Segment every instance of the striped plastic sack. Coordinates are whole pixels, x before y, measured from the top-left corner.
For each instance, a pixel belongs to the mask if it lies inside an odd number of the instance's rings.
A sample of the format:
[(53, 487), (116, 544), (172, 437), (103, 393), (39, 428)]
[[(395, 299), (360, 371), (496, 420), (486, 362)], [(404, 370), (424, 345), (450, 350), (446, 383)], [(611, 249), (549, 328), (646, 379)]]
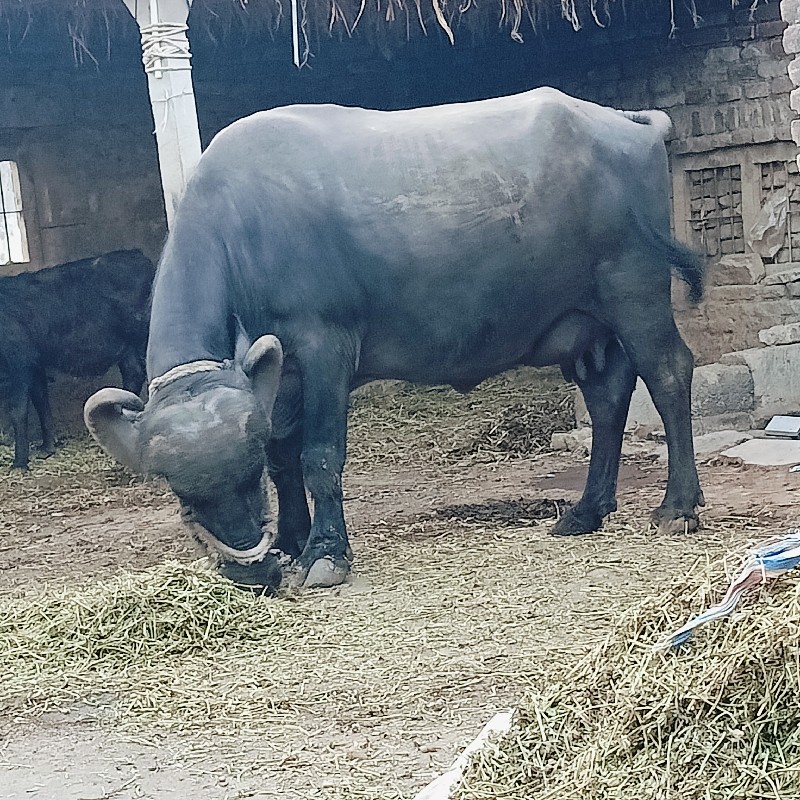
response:
[(683, 644), (690, 638), (695, 627), (725, 616), (732, 612), (745, 592), (763, 583), (769, 578), (777, 577), (800, 565), (800, 528), (789, 529), (785, 535), (767, 540), (748, 550), (748, 557), (741, 569), (733, 579), (722, 601), (688, 622), (664, 640), (655, 645), (653, 649), (665, 649)]

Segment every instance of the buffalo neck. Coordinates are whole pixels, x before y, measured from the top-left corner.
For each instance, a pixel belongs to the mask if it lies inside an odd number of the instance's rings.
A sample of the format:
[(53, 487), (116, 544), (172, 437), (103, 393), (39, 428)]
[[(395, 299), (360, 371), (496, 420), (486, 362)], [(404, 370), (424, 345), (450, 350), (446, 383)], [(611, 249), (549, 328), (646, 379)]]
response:
[(154, 285), (147, 357), (147, 370), (149, 381), (178, 365), (201, 360), (221, 361), (233, 356), (227, 283), (223, 266), (216, 258), (213, 250), (209, 252), (196, 242), (189, 242), (189, 247), (180, 247), (180, 241), (170, 237), (161, 260)]

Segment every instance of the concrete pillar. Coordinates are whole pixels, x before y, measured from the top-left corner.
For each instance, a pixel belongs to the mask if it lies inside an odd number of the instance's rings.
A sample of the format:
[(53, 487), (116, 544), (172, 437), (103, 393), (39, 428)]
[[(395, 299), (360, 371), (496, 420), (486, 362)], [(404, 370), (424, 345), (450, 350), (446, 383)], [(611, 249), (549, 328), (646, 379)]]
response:
[[(788, 55), (794, 55), (794, 59), (790, 62), (788, 71), (790, 78), (796, 87), (800, 87), (800, 0), (781, 0), (780, 6), (782, 18), (788, 25), (783, 35), (783, 43), (784, 49)], [(800, 145), (800, 119), (794, 119), (791, 124), (791, 132), (795, 143)], [(800, 88), (795, 88), (791, 94), (791, 100), (792, 108), (796, 111), (800, 110)], [(797, 159), (800, 167), (800, 154)]]
[(163, 192), (168, 226), (170, 226), (179, 200), (201, 153), (199, 130), (193, 86), (187, 30), (187, 23), (191, 0), (123, 0), (138, 24), (141, 32), (143, 56), (154, 120)]

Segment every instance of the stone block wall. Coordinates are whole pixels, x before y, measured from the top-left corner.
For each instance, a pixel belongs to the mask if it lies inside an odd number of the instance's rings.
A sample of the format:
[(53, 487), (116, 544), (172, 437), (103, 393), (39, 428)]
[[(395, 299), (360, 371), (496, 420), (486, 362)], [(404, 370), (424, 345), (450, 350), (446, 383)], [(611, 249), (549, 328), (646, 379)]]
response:
[[(781, 0), (780, 5), (782, 17), (787, 26), (783, 34), (783, 48), (791, 59), (787, 69), (793, 88), (791, 94), (791, 108), (800, 115), (800, 89), (794, 87), (800, 87), (800, 0)], [(800, 120), (794, 119), (791, 125), (791, 130), (793, 141), (800, 146)], [(798, 156), (798, 165), (800, 165), (800, 156)]]
[(733, 9), (729, 3), (720, 3), (717, 12), (704, 14), (697, 28), (685, 27), (678, 31), (674, 40), (638, 38), (599, 46), (591, 60), (596, 64), (585, 69), (564, 70), (559, 83), (565, 91), (605, 104), (628, 109), (659, 108), (669, 113), (675, 127), (669, 149), (673, 155), (704, 152), (721, 148), (767, 142), (790, 140), (793, 115), (789, 100), (792, 84), (788, 74), (789, 58), (783, 48), (783, 33), (786, 28), (777, 2), (761, 3), (753, 11), (744, 3)]

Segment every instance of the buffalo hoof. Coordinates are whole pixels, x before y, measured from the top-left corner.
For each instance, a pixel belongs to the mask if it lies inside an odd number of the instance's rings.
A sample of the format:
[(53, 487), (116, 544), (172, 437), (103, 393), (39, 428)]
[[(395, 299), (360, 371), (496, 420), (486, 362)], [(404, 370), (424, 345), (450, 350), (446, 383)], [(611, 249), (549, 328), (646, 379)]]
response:
[(683, 514), (662, 508), (656, 508), (651, 515), (651, 523), (658, 528), (658, 533), (666, 535), (681, 534), (687, 534), (696, 531), (700, 526), (699, 516), (694, 512), (687, 514)]
[(243, 589), (248, 589), (260, 594), (274, 594), (281, 585), (283, 574), (277, 559), (273, 554), (268, 554), (262, 561), (247, 565), (224, 561), (218, 565), (219, 573)]
[(12, 469), (18, 470), (24, 472), (29, 472), (29, 467), (28, 463), (18, 463), (14, 462), (12, 465)]
[(595, 515), (587, 515), (576, 513), (574, 508), (566, 510), (550, 531), (550, 534), (556, 536), (572, 536), (588, 534), (598, 531), (602, 525), (602, 518)]
[(345, 559), (335, 559), (328, 556), (316, 560), (311, 566), (306, 574), (302, 584), (303, 588), (328, 588), (343, 584), (350, 573), (350, 562)]

